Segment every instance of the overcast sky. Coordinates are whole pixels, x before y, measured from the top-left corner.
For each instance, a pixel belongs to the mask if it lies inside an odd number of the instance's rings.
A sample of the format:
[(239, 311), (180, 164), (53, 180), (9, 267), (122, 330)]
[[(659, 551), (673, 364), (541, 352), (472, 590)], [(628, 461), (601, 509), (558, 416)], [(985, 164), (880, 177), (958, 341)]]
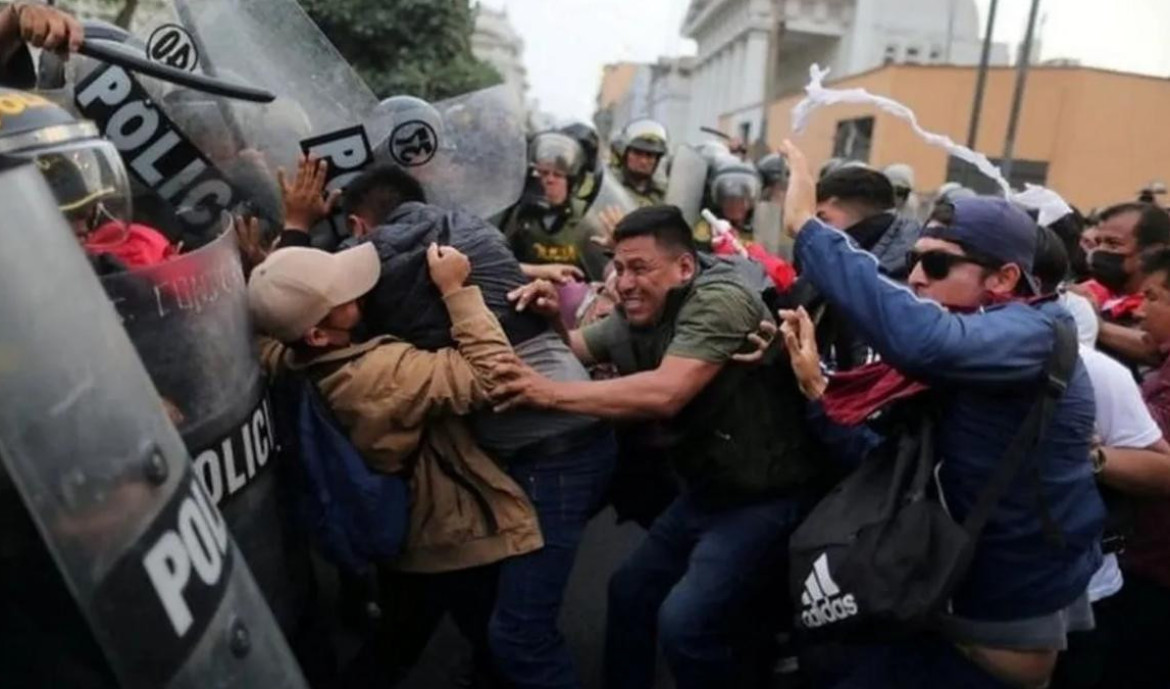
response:
[[(537, 99), (542, 109), (559, 118), (591, 118), (603, 64), (620, 61), (652, 61), (661, 55), (694, 54), (695, 45), (678, 34), (689, 0), (479, 0), (486, 6), (506, 9), (513, 24), (525, 41), (525, 60), (531, 86), (530, 97)], [(1043, 0), (1041, 15), (1044, 21), (1040, 31), (1043, 58), (1076, 57), (1088, 65), (1168, 76), (1170, 65), (1170, 0)], [(996, 41), (1017, 43), (1025, 31), (1029, 0), (999, 0), (995, 33)], [(990, 0), (976, 0), (984, 23)]]

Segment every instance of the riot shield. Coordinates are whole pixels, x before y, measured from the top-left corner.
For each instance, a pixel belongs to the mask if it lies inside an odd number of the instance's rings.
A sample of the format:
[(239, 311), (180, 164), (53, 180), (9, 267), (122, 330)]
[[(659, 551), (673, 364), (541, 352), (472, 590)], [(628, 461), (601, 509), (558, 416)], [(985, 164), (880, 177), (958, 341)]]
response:
[(699, 219), (707, 181), (708, 163), (695, 149), (689, 146), (679, 146), (673, 156), (665, 198), (665, 204), (678, 206), (689, 225), (693, 226)]
[(378, 103), (370, 91), (294, 0), (168, 0), (143, 13), (142, 25), (124, 46), (152, 60), (198, 73), (266, 89), (278, 97), (269, 104), (243, 102), (169, 84), (83, 57), (70, 60), (77, 110), (85, 117), (95, 121), (120, 150), (139, 187), (158, 196), (175, 212), (177, 228), (167, 233), (197, 247), (213, 238), (220, 213), (225, 210), (261, 216), (273, 233), (284, 224), (275, 169), (293, 170), (300, 151), (300, 140), (360, 123)]
[(212, 243), (172, 261), (144, 269), (102, 277), (102, 281), (140, 358), (187, 448), (197, 476), (226, 519), (228, 527), (283, 628), (289, 629), (299, 614), (308, 585), (307, 572), (290, 560), (299, 553), (307, 559), (304, 543), (279, 501), (272, 414), (257, 358), (247, 307), (246, 288), (234, 232), (225, 231)]
[(527, 149), (524, 108), (514, 90), (503, 84), (435, 103), (436, 116), (430, 118), (398, 112), (376, 114), (365, 123), (375, 160), (395, 163), (403, 167), (422, 184), (429, 202), (447, 208), (462, 208), (481, 218), (489, 218), (514, 205), (522, 193), (527, 174)]
[[(586, 232), (588, 237), (604, 237), (609, 231), (602, 222), (601, 213), (615, 208), (622, 216), (638, 208), (638, 204), (616, 178), (614, 173), (608, 169), (599, 174), (598, 189), (592, 201), (580, 221)], [(604, 250), (594, 242), (588, 241), (583, 261), (587, 275), (592, 279), (599, 280), (609, 259)]]
[(130, 689), (164, 687), (305, 687), (304, 681), (217, 510), (191, 468), (190, 460), (110, 303), (63, 220), (41, 175), (30, 165), (0, 171), (0, 206), (7, 221), (39, 231), (12, 233), (0, 261), (0, 389), (8, 402), (0, 419), (0, 460), (122, 687)]
[(752, 218), (752, 227), (755, 241), (761, 244), (769, 253), (783, 257), (788, 261), (792, 260), (793, 241), (783, 230), (783, 209), (781, 205), (770, 201), (760, 201), (754, 210)]

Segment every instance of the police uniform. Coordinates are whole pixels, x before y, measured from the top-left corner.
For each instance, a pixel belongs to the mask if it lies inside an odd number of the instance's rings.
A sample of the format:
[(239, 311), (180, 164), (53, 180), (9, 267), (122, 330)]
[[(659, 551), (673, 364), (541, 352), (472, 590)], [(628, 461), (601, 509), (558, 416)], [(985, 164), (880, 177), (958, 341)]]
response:
[(629, 193), (639, 207), (643, 207), (663, 204), (665, 200), (666, 190), (652, 179), (648, 180), (645, 186), (641, 189), (632, 185), (624, 169), (620, 165), (611, 168), (614, 175), (621, 181), (622, 185)]
[(521, 263), (532, 264), (562, 264), (575, 266), (584, 271), (590, 280), (600, 280), (604, 264), (591, 259), (596, 254), (587, 229), (581, 222), (587, 208), (585, 201), (573, 197), (568, 204), (559, 208), (545, 209), (533, 206), (518, 206), (506, 218), (502, 228), (513, 252)]

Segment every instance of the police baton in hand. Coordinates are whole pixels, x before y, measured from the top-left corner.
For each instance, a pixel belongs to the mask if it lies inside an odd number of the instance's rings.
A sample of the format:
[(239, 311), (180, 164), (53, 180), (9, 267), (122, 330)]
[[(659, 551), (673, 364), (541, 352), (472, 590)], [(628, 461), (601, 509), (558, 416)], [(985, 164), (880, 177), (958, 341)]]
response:
[(82, 42), (78, 52), (88, 57), (117, 66), (130, 71), (147, 75), (181, 86), (207, 93), (237, 100), (261, 103), (272, 103), (277, 97), (269, 91), (183, 71), (158, 63), (152, 62), (141, 55), (135, 54), (118, 42), (104, 39), (88, 38)]

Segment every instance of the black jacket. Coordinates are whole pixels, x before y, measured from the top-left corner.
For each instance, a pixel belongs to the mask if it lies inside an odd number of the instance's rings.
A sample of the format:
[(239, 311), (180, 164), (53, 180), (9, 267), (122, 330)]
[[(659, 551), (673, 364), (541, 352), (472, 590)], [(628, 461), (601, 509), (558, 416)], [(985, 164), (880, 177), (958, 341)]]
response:
[[(805, 307), (816, 322), (817, 343), (823, 359), (833, 371), (847, 371), (872, 362), (876, 356), (868, 345), (856, 337), (852, 329), (823, 298), (807, 279), (801, 277), (783, 298), (782, 308)], [(921, 226), (915, 221), (887, 212), (866, 219), (844, 231), (860, 248), (873, 255), (877, 260), (882, 274), (898, 282), (904, 282), (908, 276), (906, 257), (921, 233)]]
[(529, 313), (517, 313), (507, 299), (508, 293), (528, 282), (502, 233), (484, 220), (461, 211), (450, 211), (426, 204), (411, 202), (396, 208), (368, 238), (377, 248), (382, 264), (381, 276), (364, 307), (365, 322), (373, 335), (394, 335), (419, 347), (432, 350), (455, 345), (450, 335), (451, 322), (440, 294), (430, 280), (426, 259), (427, 248), (433, 242), (451, 245), (469, 257), (472, 267), (470, 282), (480, 288), (487, 306), (496, 315), (512, 344), (522, 343), (546, 331), (549, 326), (545, 320)]

